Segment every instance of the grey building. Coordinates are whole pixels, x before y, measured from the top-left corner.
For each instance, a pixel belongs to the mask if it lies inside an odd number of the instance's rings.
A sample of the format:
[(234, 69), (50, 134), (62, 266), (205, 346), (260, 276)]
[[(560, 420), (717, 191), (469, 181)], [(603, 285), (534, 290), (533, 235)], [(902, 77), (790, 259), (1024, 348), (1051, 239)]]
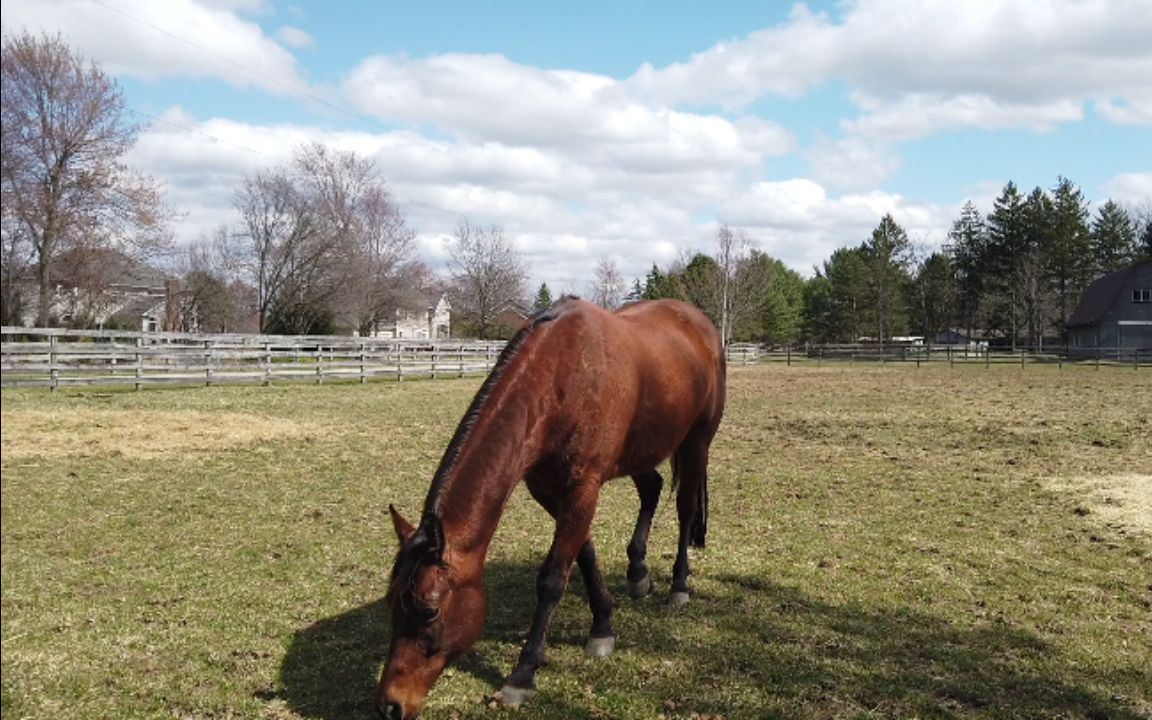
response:
[(1067, 323), (1068, 341), (1071, 350), (1117, 349), (1123, 351), (1140, 351), (1152, 353), (1152, 257), (1098, 278), (1086, 288), (1078, 305)]

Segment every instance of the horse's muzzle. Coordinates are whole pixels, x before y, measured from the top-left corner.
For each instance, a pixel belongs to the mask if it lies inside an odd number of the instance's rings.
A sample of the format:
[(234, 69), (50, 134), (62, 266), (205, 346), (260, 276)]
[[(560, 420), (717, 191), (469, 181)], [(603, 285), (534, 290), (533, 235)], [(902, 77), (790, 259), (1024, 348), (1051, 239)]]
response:
[(379, 709), (381, 720), (404, 720), (403, 708), (400, 703), (388, 701), (383, 704)]

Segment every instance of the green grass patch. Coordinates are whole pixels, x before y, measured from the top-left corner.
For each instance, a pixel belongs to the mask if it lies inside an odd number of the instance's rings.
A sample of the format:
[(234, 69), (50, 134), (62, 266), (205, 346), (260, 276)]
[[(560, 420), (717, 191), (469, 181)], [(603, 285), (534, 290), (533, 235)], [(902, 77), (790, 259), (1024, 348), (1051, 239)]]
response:
[[(521, 488), (514, 495), (488, 557), (489, 614), (484, 639), (433, 688), (428, 717), (766, 718), (1149, 718), (1152, 714), (1152, 469), (1152, 374), (1117, 368), (826, 366), (732, 368), (728, 413), (713, 449), (709, 546), (694, 554), (693, 603), (677, 612), (663, 606), (675, 545), (675, 504), (665, 497), (655, 522), (649, 555), (658, 593), (637, 602), (625, 597), (625, 547), (638, 504), (630, 482), (611, 483), (602, 498), (594, 532), (609, 585), (618, 596), (616, 653), (606, 659), (586, 659), (581, 649), (590, 620), (578, 580), (557, 613), (536, 699), (518, 713), (488, 709), (483, 701), (512, 667), (528, 625), (536, 570), (549, 540), (548, 519)], [(481, 379), (423, 382), (129, 390), (2, 391), (2, 709), (4, 718), (366, 718), (390, 631), (381, 598), (395, 545), (386, 504), (416, 515), (442, 451)]]

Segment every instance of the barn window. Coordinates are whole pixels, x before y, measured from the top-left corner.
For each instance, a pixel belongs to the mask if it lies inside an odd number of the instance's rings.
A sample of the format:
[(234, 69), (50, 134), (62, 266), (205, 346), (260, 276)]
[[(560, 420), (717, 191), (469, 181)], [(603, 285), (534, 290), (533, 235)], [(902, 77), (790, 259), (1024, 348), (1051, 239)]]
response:
[(1137, 288), (1132, 291), (1132, 303), (1152, 303), (1152, 288)]

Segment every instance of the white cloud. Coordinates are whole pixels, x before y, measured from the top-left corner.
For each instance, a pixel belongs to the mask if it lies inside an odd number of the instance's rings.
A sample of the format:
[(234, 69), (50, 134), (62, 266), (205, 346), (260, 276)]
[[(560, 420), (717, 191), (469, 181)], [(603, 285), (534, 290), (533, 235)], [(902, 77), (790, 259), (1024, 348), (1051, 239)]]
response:
[(1121, 204), (1134, 207), (1139, 207), (1152, 204), (1152, 172), (1131, 172), (1118, 174), (1105, 183), (1103, 189), (1109, 198)]
[[(1017, 0), (907, 3), (902, 0), (861, 0), (845, 5), (842, 18), (812, 13), (799, 4), (787, 23), (715, 47), (666, 68), (643, 67), (627, 82), (644, 97), (671, 104), (692, 103), (740, 107), (765, 96), (794, 97), (824, 83), (841, 82), (854, 90), (864, 114), (856, 123), (860, 130), (876, 130), (890, 139), (920, 136), (940, 127), (1033, 127), (1079, 119), (1079, 106), (1098, 99), (1104, 116), (1117, 122), (1148, 124), (1148, 80), (1152, 59), (1152, 16), (1144, 0)], [(927, 117), (915, 113), (931, 108)]]
[(758, 242), (761, 249), (804, 275), (811, 275), (812, 267), (818, 267), (838, 248), (858, 245), (869, 237), (884, 215), (891, 214), (914, 241), (938, 246), (956, 213), (956, 209), (912, 201), (895, 194), (874, 191), (836, 196), (829, 195), (823, 186), (811, 180), (799, 179), (756, 183), (746, 192), (721, 206), (719, 215), (724, 222), (743, 229)]
[(63, 0), (59, 3), (40, 0), (4, 0), (5, 22), (15, 27), (64, 33), (69, 43), (87, 57), (98, 59), (106, 71), (152, 81), (171, 75), (201, 78), (215, 78), (240, 88), (255, 87), (275, 95), (295, 94), (308, 87), (291, 53), (273, 39), (265, 35), (259, 25), (235, 15), (234, 9), (252, 10), (261, 7), (263, 3), (241, 2), (217, 2), (208, 4), (194, 0), (166, 0), (162, 3), (145, 0), (124, 0), (113, 5), (82, 0)]
[(305, 30), (290, 26), (281, 26), (276, 33), (276, 37), (286, 46), (299, 49), (306, 48), (311, 48), (315, 46), (314, 39)]
[(390, 121), (433, 126), (466, 141), (590, 152), (611, 165), (639, 171), (661, 171), (676, 167), (703, 170), (718, 167), (757, 165), (764, 154), (781, 154), (792, 146), (789, 132), (768, 121), (748, 118), (732, 121), (721, 116), (687, 113), (639, 102), (627, 96), (626, 88), (610, 78), (586, 73), (544, 70), (518, 64), (498, 55), (441, 55), (417, 60), (401, 57), (375, 56), (364, 61), (350, 73), (342, 88), (345, 97), (359, 109)]

